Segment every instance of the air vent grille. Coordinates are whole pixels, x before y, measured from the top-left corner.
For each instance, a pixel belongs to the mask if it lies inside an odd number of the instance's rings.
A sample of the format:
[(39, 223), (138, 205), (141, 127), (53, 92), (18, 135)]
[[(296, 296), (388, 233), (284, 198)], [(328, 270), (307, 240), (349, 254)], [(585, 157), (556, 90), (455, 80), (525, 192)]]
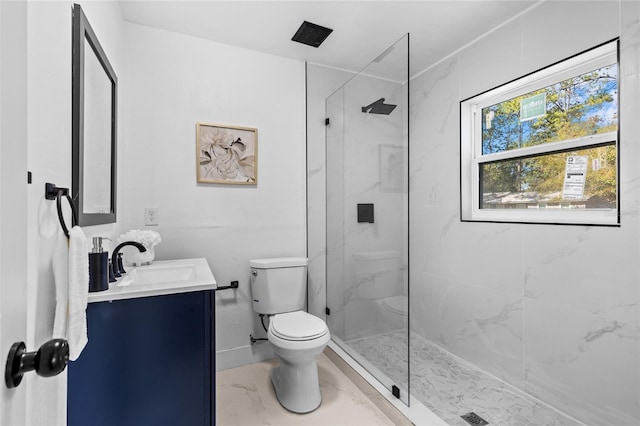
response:
[(320, 46), (333, 30), (319, 25), (304, 21), (295, 34), (292, 39), (294, 41), (311, 46), (316, 48)]

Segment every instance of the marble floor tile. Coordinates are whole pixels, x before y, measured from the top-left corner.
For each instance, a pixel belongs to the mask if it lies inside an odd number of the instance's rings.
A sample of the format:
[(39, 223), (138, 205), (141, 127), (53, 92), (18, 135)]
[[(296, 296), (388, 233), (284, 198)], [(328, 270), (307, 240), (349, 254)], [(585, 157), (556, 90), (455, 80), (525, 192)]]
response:
[(216, 424), (223, 426), (248, 425), (312, 425), (316, 426), (387, 425), (396, 424), (388, 417), (344, 374), (323, 353), (318, 360), (318, 368), (321, 392), (323, 399), (319, 408), (310, 413), (302, 415), (287, 411), (278, 402), (271, 384), (269, 375), (272, 368), (278, 365), (278, 360), (264, 361), (216, 373)]
[(272, 425), (267, 419), (267, 408), (262, 400), (252, 373), (250, 369), (242, 367), (232, 369), (219, 372), (216, 373), (216, 394), (217, 398), (216, 411), (216, 424), (241, 425)]
[(387, 401), (385, 397), (376, 390), (373, 386), (336, 353), (332, 350), (326, 350), (325, 354), (350, 380), (353, 383), (392, 421), (395, 426), (411, 426), (414, 424), (403, 415), (400, 411)]
[(469, 426), (460, 416), (473, 411), (492, 425), (515, 426), (576, 426), (581, 424), (537, 401), (520, 391), (476, 369), (418, 335), (411, 333), (411, 353), (407, 351), (407, 331), (399, 331), (346, 342), (391, 379), (404, 385), (407, 379), (407, 358), (410, 358), (410, 381), (411, 397), (417, 399), (452, 426)]

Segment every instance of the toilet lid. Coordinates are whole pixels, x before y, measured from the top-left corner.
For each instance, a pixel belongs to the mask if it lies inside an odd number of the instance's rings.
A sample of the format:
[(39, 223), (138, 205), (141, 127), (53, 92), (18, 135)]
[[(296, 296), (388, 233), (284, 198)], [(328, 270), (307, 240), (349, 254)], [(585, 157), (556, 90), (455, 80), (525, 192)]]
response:
[(401, 295), (397, 295), (399, 296), (395, 296), (384, 298), (381, 304), (390, 311), (397, 314), (403, 315), (407, 316), (408, 306), (408, 297)]
[(289, 312), (291, 313), (278, 314), (273, 317), (270, 323), (270, 330), (276, 336), (286, 340), (300, 341), (301, 340), (311, 340), (322, 336), (328, 332), (328, 327), (324, 321), (303, 311)]

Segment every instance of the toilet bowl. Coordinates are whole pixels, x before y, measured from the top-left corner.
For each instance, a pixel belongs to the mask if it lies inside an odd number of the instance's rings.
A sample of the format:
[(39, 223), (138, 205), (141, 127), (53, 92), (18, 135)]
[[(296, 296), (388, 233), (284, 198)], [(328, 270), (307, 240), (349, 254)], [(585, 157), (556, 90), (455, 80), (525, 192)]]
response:
[(282, 406), (290, 411), (298, 413), (305, 413), (315, 410), (321, 403), (321, 397), (316, 359), (324, 349), (330, 340), (330, 333), (325, 322), (318, 318), (303, 311), (297, 311), (275, 315), (271, 320), (267, 335), (276, 355), (281, 362), (280, 366), (273, 369), (271, 373), (271, 380), (278, 399)]
[(324, 349), (330, 340), (330, 333), (326, 323), (321, 319), (303, 311), (306, 297), (306, 258), (276, 258), (251, 260), (251, 287), (254, 312), (269, 315), (270, 319), (267, 337), (280, 363), (271, 373), (271, 380), (278, 400), (285, 409), (302, 414), (315, 410), (321, 403), (321, 397), (316, 359)]

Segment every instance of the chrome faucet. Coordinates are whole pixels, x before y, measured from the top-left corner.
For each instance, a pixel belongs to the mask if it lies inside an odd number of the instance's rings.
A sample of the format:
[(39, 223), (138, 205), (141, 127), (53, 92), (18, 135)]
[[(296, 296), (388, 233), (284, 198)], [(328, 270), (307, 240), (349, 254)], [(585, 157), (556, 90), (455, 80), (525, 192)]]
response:
[(126, 241), (116, 246), (112, 253), (111, 262), (113, 269), (115, 277), (120, 277), (122, 273), (127, 273), (122, 266), (121, 260), (119, 263), (118, 260), (121, 248), (128, 245), (131, 245), (135, 247), (141, 252), (147, 252), (145, 246), (138, 242), (134, 241)]

